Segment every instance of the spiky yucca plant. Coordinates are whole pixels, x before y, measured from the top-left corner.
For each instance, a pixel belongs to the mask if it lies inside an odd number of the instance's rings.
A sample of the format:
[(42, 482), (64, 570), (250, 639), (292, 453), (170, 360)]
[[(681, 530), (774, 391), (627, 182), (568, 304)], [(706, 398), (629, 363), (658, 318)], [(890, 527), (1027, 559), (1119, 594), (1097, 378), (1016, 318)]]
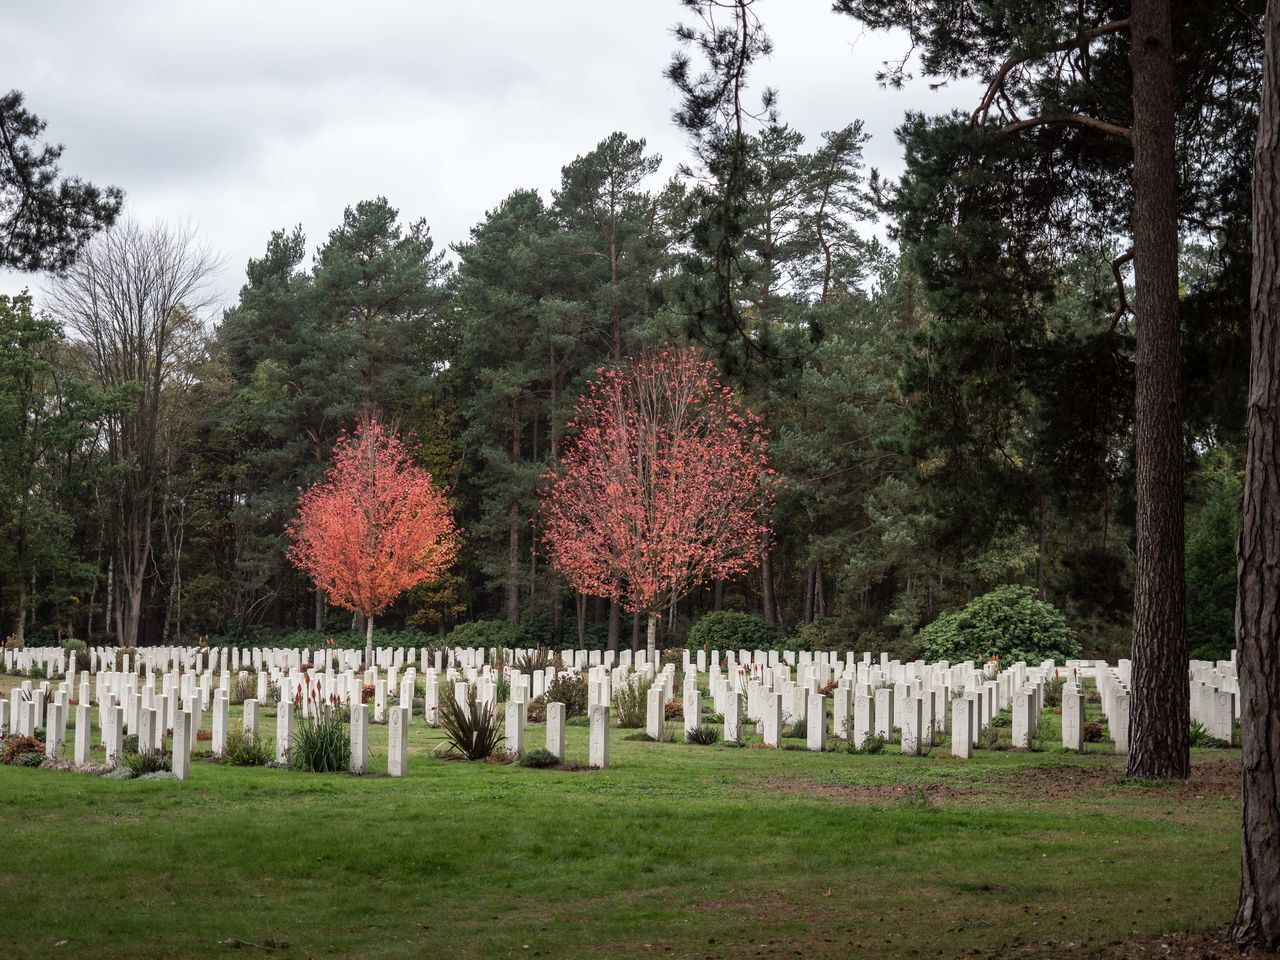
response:
[(502, 736), (502, 726), (493, 710), (478, 700), (474, 685), (469, 690), (466, 704), (459, 704), (456, 697), (451, 696), (440, 704), (439, 724), (452, 748), (470, 760), (482, 760), (495, 753)]

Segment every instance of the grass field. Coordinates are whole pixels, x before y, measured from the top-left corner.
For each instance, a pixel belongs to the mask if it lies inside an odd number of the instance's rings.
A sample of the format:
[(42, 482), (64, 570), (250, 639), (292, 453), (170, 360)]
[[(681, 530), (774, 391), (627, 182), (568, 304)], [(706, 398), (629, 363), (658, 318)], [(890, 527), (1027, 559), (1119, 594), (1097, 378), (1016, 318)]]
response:
[[(420, 722), (411, 729), (408, 776), (385, 777), (385, 727), (371, 727), (373, 775), (360, 778), (195, 763), (187, 783), (111, 781), (73, 773), (0, 766), (0, 957), (430, 957), (1034, 957), (1127, 955), (1123, 943), (1169, 932), (1218, 928), (1232, 917), (1238, 885), (1239, 752), (1196, 750), (1189, 784), (1124, 783), (1121, 761), (1096, 744), (1088, 754), (980, 750), (970, 762), (948, 758), (939, 746), (928, 757), (875, 756), (628, 741), (626, 729), (613, 731), (609, 770), (575, 772), (439, 760), (429, 755), (441, 738)], [(569, 759), (586, 763), (587, 729), (569, 726)], [(1057, 738), (1057, 718), (1046, 712), (1041, 736), (1050, 749)], [(543, 728), (532, 726), (529, 743), (542, 745)]]

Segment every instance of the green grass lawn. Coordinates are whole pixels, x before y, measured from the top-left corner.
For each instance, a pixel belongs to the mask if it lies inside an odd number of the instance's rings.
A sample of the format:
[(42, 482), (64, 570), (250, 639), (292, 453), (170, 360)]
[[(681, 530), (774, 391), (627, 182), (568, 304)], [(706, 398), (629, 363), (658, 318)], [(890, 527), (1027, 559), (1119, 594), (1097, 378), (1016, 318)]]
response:
[[(788, 957), (1083, 956), (1129, 938), (1223, 926), (1233, 914), (1238, 882), (1238, 751), (1196, 750), (1191, 783), (1168, 785), (1122, 783), (1122, 762), (1097, 744), (1085, 756), (1054, 752), (1058, 718), (1046, 713), (1042, 752), (979, 750), (971, 762), (948, 758), (945, 745), (923, 758), (860, 755), (627, 741), (628, 730), (614, 730), (608, 770), (573, 772), (435, 759), (440, 734), (418, 723), (411, 730), (408, 776), (386, 778), (385, 727), (371, 726), (373, 776), (321, 775), (195, 762), (188, 782), (120, 782), (63, 772), (0, 766), (0, 957), (186, 958), (268, 954), (280, 957)], [(569, 760), (586, 764), (587, 729), (568, 727)], [(530, 747), (543, 745), (543, 727), (530, 727)]]

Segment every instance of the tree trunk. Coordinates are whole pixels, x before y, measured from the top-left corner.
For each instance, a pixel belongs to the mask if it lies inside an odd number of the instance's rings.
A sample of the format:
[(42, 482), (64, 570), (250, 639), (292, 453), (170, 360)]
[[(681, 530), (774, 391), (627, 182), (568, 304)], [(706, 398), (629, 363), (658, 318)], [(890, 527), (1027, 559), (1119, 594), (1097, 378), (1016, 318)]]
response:
[(803, 608), (802, 621), (807, 624), (812, 622), (814, 617), (815, 587), (815, 577), (816, 569), (814, 564), (810, 563), (807, 567), (803, 600)]
[(1131, 63), (1133, 75), (1133, 230), (1136, 298), (1135, 409), (1136, 461), (1136, 566), (1133, 623), (1129, 777), (1149, 779), (1184, 778), (1189, 774), (1189, 711), (1188, 650), (1185, 619), (1182, 422), (1180, 408), (1180, 364), (1172, 38), (1169, 0), (1135, 0), (1131, 12)]
[(1037, 554), (1036, 581), (1036, 587), (1038, 598), (1042, 601), (1047, 600), (1046, 573), (1047, 559), (1048, 519), (1049, 497), (1048, 493), (1041, 493), (1039, 509), (1039, 530)]
[(587, 599), (585, 595), (578, 591), (575, 596), (576, 606), (577, 628), (577, 633), (578, 645), (580, 649), (585, 648), (585, 637), (586, 617)]
[(721, 612), (723, 603), (724, 583), (723, 578), (715, 578), (713, 585), (713, 612)]
[(18, 586), (17, 613), (15, 625), (15, 637), (19, 650), (25, 645), (25, 627), (26, 593), (24, 580), (20, 575), (17, 579)]
[(373, 639), (374, 619), (372, 615), (365, 616), (365, 635), (366, 639), (365, 648), (365, 664), (366, 668), (373, 664)]
[(314, 629), (318, 632), (324, 631), (325, 611), (325, 600), (322, 588), (317, 588), (314, 593)]
[(650, 613), (648, 620), (646, 647), (648, 662), (652, 663), (655, 657), (658, 622), (658, 615)]
[(643, 634), (642, 617), (641, 612), (637, 611), (633, 614), (632, 625), (631, 650), (636, 653), (641, 648), (643, 641)]
[(617, 600), (613, 598), (610, 602), (609, 610), (607, 644), (607, 649), (615, 652), (619, 649), (620, 635), (620, 622), (621, 606)]
[(773, 579), (772, 552), (767, 550), (763, 555), (761, 568), (762, 580), (762, 590), (763, 618), (767, 624), (776, 625), (778, 620)]
[(1239, 908), (1230, 934), (1241, 946), (1273, 950), (1280, 948), (1280, 775), (1280, 580), (1274, 573), (1280, 566), (1280, 0), (1268, 0), (1259, 132), (1254, 155), (1252, 208), (1253, 222), (1250, 385), (1241, 532), (1238, 544), (1237, 649), (1241, 704), (1243, 788), (1242, 871)]

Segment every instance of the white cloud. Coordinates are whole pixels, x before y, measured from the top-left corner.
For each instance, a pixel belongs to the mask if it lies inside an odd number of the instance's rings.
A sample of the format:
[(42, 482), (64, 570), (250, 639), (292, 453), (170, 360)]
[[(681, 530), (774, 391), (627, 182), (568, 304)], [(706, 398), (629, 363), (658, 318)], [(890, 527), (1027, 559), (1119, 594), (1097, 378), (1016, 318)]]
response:
[[(664, 174), (686, 155), (683, 137), (669, 120), (676, 98), (661, 74), (674, 45), (669, 29), (683, 14), (675, 0), (507, 0), (411, 3), (376, 0), (356, 4), (292, 0), (152, 3), (118, 1), (111, 4), (8, 4), (0, 44), (6, 82), (26, 93), (28, 106), (49, 122), (48, 136), (65, 144), (64, 170), (123, 190), (138, 217), (192, 221), (227, 263), (220, 285), (228, 302), (235, 297), (247, 258), (260, 254), (271, 229), (302, 224), (314, 249), (350, 204), (382, 193), (408, 218), (426, 217), (439, 245), (465, 240), (470, 227), (515, 187), (554, 188), (561, 166), (615, 129), (642, 138), (665, 157)], [(907, 108), (940, 111), (973, 102), (972, 90), (929, 91), (919, 82), (902, 91), (883, 91), (873, 79), (880, 62), (904, 51), (902, 37), (866, 34), (855, 21), (831, 13), (826, 0), (767, 0), (758, 8), (775, 45), (775, 55), (755, 69), (754, 84), (778, 87), (782, 118), (810, 137), (861, 118), (872, 135), (867, 161), (893, 175), (902, 165), (893, 130)], [(33, 278), (0, 276), (0, 289), (17, 290)]]

